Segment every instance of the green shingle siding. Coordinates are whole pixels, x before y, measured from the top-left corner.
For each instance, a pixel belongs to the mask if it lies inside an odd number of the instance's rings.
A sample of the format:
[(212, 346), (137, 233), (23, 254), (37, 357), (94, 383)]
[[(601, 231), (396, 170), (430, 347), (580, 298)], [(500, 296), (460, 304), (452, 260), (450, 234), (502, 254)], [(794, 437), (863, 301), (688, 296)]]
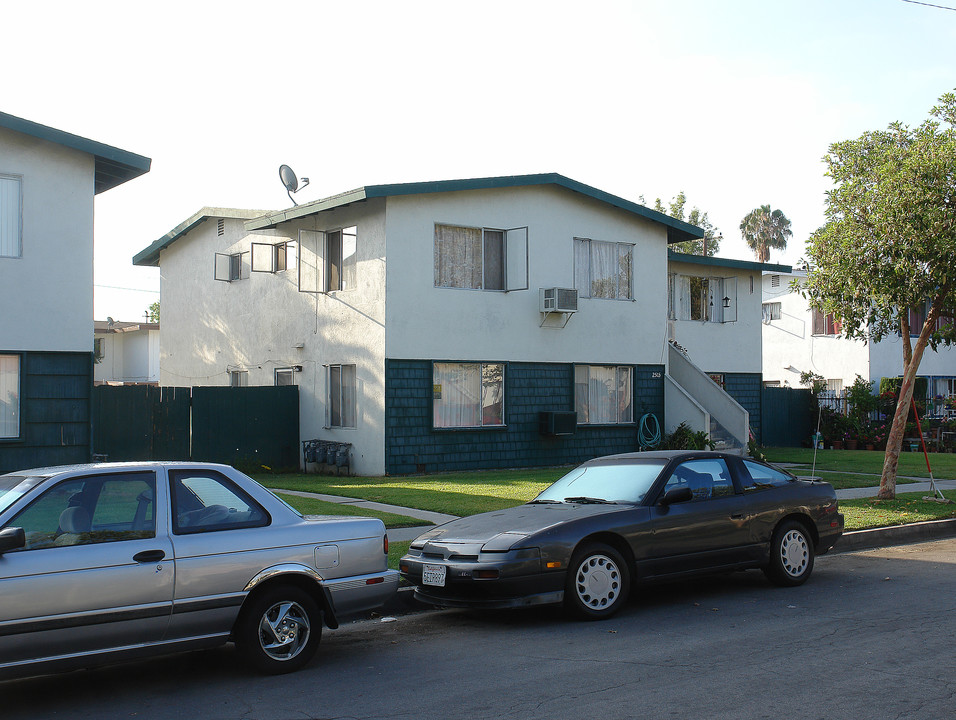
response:
[(755, 437), (759, 439), (761, 435), (761, 399), (762, 375), (758, 373), (726, 373), (724, 377), (725, 385), (725, 391), (749, 413), (750, 427)]
[(637, 449), (637, 422), (645, 412), (654, 412), (663, 426), (663, 366), (634, 366), (635, 424), (615, 426), (579, 426), (574, 436), (550, 437), (539, 434), (539, 412), (574, 410), (573, 364), (507, 362), (505, 372), (505, 407), (506, 427), (459, 430), (436, 430), (432, 428), (432, 361), (391, 359), (386, 361), (385, 406), (385, 432), (386, 473), (407, 474), (424, 470), (428, 472), (576, 464), (592, 457)]

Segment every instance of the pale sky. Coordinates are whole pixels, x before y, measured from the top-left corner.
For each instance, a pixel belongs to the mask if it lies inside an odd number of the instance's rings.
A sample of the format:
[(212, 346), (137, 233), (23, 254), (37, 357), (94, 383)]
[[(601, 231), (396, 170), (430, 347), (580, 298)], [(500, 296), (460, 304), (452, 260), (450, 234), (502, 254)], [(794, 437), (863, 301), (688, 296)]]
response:
[[(300, 204), (365, 185), (549, 172), (555, 172), (631, 200), (668, 200), (684, 189), (690, 204), (705, 210), (724, 236), (720, 256), (753, 260), (738, 231), (741, 217), (763, 203), (784, 211), (795, 233), (786, 252), (771, 252), (771, 262), (797, 263), (806, 239), (823, 222), (824, 194), (829, 186), (821, 159), (830, 144), (895, 121), (918, 125), (941, 94), (956, 88), (956, 12), (898, 0), (706, 0), (414, 2), (280, 2), (31, 2), (2, 2), (5, 72), (0, 110), (152, 158), (150, 173), (96, 197), (95, 319), (137, 320), (159, 295), (159, 269), (133, 268), (130, 258), (204, 206), (281, 209), (291, 204), (277, 176), (283, 162), (312, 183), (295, 197)], [(933, 4), (956, 7), (956, 0), (939, 0)]]

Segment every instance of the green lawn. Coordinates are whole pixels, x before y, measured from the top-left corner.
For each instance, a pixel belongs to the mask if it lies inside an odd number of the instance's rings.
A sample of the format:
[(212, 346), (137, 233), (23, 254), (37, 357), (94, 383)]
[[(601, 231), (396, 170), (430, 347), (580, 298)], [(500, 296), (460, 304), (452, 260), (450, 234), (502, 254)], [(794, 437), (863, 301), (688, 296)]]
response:
[(313, 498), (309, 498), (277, 492), (276, 493), (279, 497), (304, 515), (338, 515), (342, 516), (355, 515), (380, 518), (387, 528), (395, 528), (414, 527), (434, 524), (430, 522), (403, 515), (388, 513), (355, 506), (329, 502)]
[[(883, 451), (849, 450), (818, 450), (816, 456), (816, 469), (837, 472), (869, 473), (879, 477), (882, 472), (884, 457)], [(814, 459), (814, 450), (807, 448), (764, 448), (763, 451), (770, 462), (798, 463), (810, 469)], [(898, 475), (929, 478), (923, 453), (905, 452), (900, 454)], [(930, 453), (929, 457), (934, 477), (938, 479), (956, 479), (956, 453)]]
[[(898, 525), (956, 517), (956, 504), (943, 504), (921, 499), (929, 493), (923, 492), (898, 494), (895, 500), (878, 500), (874, 498), (843, 500), (839, 502), (840, 511), (844, 514), (846, 530), (857, 530)], [(956, 491), (944, 491), (943, 495), (949, 499), (956, 501)]]

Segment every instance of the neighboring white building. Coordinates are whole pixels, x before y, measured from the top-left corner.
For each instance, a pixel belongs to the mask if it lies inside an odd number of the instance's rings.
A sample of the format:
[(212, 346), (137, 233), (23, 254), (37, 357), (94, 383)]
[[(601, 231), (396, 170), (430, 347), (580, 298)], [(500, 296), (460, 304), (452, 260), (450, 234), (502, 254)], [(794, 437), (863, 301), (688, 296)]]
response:
[(159, 384), (159, 323), (141, 322), (116, 322), (109, 319), (105, 321), (94, 321), (94, 384)]
[[(879, 383), (882, 377), (898, 377), (902, 374), (903, 360), (902, 339), (898, 334), (876, 342), (865, 343), (859, 340), (848, 340), (839, 335), (839, 320), (810, 309), (808, 301), (791, 288), (791, 281), (806, 282), (806, 270), (794, 269), (791, 273), (769, 272), (763, 276), (763, 375), (765, 383), (800, 387), (800, 374), (807, 371), (814, 372), (826, 379), (829, 392), (841, 393), (859, 375), (872, 382), (874, 394), (879, 391)], [(956, 397), (956, 348), (941, 348), (937, 351), (927, 348), (920, 363), (919, 375), (929, 379), (928, 392), (930, 396)], [(925, 315), (911, 311), (911, 326), (918, 332), (925, 320)]]
[[(161, 385), (299, 385), (301, 437), (351, 443), (354, 471), (365, 474), (560, 464), (636, 448), (642, 418), (652, 414), (664, 424), (665, 377), (668, 369), (668, 244), (702, 236), (701, 229), (558, 175), (552, 174), (373, 186), (273, 213), (205, 208), (133, 258), (136, 265), (162, 266)], [(756, 373), (759, 394), (759, 363), (724, 360), (724, 351), (709, 349), (698, 357), (709, 371)], [(725, 268), (712, 262), (740, 285), (756, 268)], [(706, 348), (690, 324), (676, 332), (692, 346)], [(745, 304), (759, 317), (759, 302), (744, 283)], [(577, 424), (561, 427), (577, 411)]]
[(92, 384), (92, 353), (90, 329), (93, 325), (93, 224), (95, 195), (148, 172), (150, 159), (0, 112), (0, 308), (0, 450), (0, 472), (29, 467), (89, 460), (90, 452), (90, 388)]

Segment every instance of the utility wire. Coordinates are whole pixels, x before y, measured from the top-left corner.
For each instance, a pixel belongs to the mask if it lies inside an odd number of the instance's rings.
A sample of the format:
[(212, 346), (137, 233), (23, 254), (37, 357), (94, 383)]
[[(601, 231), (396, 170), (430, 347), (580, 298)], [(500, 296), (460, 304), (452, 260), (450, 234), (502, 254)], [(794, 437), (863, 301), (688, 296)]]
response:
[(941, 9), (956, 11), (956, 8), (928, 3), (917, 0), (901, 0), (904, 2), (926, 6)]

